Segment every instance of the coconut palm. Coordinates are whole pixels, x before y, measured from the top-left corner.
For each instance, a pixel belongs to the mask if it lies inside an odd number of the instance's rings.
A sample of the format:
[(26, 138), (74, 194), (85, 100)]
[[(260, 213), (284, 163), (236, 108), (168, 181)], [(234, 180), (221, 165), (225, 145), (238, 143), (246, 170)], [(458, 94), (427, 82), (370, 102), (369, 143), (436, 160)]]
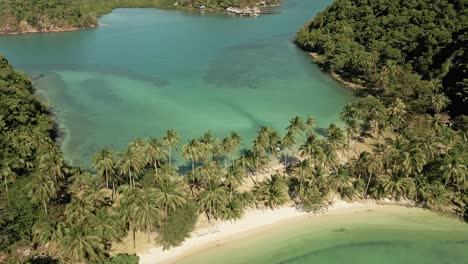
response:
[(387, 111), (391, 119), (390, 119), (392, 123), (396, 123), (396, 131), (399, 132), (401, 123), (404, 123), (405, 119), (405, 116), (407, 112), (406, 106), (403, 101), (399, 98), (397, 98), (387, 109)]
[(230, 136), (226, 138), (224, 138), (218, 146), (218, 149), (220, 153), (224, 156), (224, 163), (225, 171), (227, 171), (227, 156), (232, 152), (234, 151), (232, 147), (233, 147)]
[(227, 200), (228, 191), (225, 186), (220, 185), (219, 180), (215, 179), (211, 179), (206, 183), (206, 187), (200, 193), (198, 197), (197, 201), (200, 206), (206, 213), (209, 221), (210, 221), (212, 217), (217, 218), (220, 214)]
[(82, 263), (89, 262), (93, 261), (98, 262), (105, 259), (104, 250), (105, 252), (105, 246), (103, 242), (101, 237), (81, 227), (77, 226), (71, 226), (65, 229), (65, 233), (59, 244), (59, 246), (64, 253), (66, 259), (69, 259), (70, 263)]
[(171, 210), (174, 211), (179, 207), (186, 203), (187, 192), (183, 184), (180, 180), (176, 179), (172, 179), (168, 177), (164, 177), (160, 184), (155, 188), (153, 197), (156, 203), (161, 205), (167, 213)]
[(435, 113), (439, 113), (448, 105), (449, 101), (449, 100), (444, 94), (440, 93), (435, 93), (431, 98), (431, 104), (433, 109)]
[(148, 158), (152, 166), (153, 166), (157, 175), (158, 171), (158, 167), (160, 166), (160, 162), (162, 161), (166, 161), (167, 159), (166, 155), (166, 151), (164, 147), (164, 143), (159, 140), (156, 138), (150, 138), (146, 149), (146, 155)]
[(112, 153), (109, 149), (105, 148), (102, 148), (97, 154), (94, 159), (93, 163), (93, 167), (101, 177), (103, 177), (106, 183), (106, 186), (109, 190), (109, 179), (111, 174), (114, 173), (114, 168), (115, 164)]
[(93, 232), (100, 237), (105, 240), (106, 244), (117, 240), (121, 237), (125, 235), (125, 228), (124, 223), (120, 220), (118, 215), (113, 211), (109, 211), (108, 208), (102, 208), (97, 211), (92, 219), (93, 219), (92, 226), (93, 224)]
[(296, 142), (294, 134), (290, 131), (288, 131), (281, 140), (281, 145), (284, 150), (285, 150), (284, 155), (285, 157), (284, 161), (284, 165), (287, 169), (288, 165), (288, 154), (287, 150), (288, 148), (291, 152), (293, 151), (292, 148)]
[(424, 205), (429, 208), (434, 208), (438, 209), (443, 208), (451, 203), (451, 199), (450, 199), (452, 195), (450, 191), (446, 190), (442, 184), (435, 182), (437, 183), (426, 184), (428, 183), (420, 184), (422, 185), (418, 188), (420, 195), (424, 202)]
[(444, 187), (445, 188), (450, 180), (451, 180), (459, 186), (463, 186), (466, 182), (468, 173), (466, 165), (463, 162), (461, 158), (453, 157), (448, 157), (443, 160), (442, 166), (441, 164), (440, 169), (442, 173), (443, 179), (445, 180)]
[[(347, 193), (349, 189), (353, 187), (353, 183), (354, 181), (352, 177), (350, 176), (349, 172), (346, 168), (340, 167), (336, 173), (332, 173), (328, 178), (327, 176), (327, 182), (329, 187), (331, 191), (339, 193), (342, 197)], [(332, 197), (332, 203), (333, 201), (333, 195)]]
[(299, 154), (303, 157), (308, 159), (312, 159), (313, 155), (313, 153), (315, 153), (318, 147), (316, 140), (316, 137), (312, 134), (308, 135), (307, 136), (307, 137), (303, 144), (299, 147)]
[(313, 130), (314, 130), (317, 124), (316, 123), (315, 119), (312, 117), (308, 116), (307, 118), (304, 126), (305, 134), (309, 135), (313, 134)]
[(121, 186), (118, 190), (121, 194), (121, 196), (117, 210), (119, 217), (126, 225), (128, 231), (132, 232), (133, 242), (133, 247), (136, 248), (136, 239), (135, 235), (138, 228), (137, 223), (137, 212), (139, 209), (138, 205), (139, 197), (141, 190), (131, 188), (127, 186)]
[(306, 182), (310, 181), (313, 175), (312, 173), (312, 169), (311, 165), (310, 160), (306, 159), (298, 163), (293, 169), (293, 175), (299, 182), (299, 193), (300, 195), (303, 191), (303, 187), (305, 181)]
[(167, 130), (166, 133), (163, 138), (164, 140), (165, 145), (168, 146), (169, 156), (169, 164), (171, 167), (172, 163), (172, 147), (177, 145), (180, 141), (181, 138), (179, 134), (175, 131), (171, 129), (169, 130)]
[(401, 177), (399, 178), (390, 176), (389, 174), (384, 177), (382, 177), (381, 182), (384, 192), (391, 195), (392, 197), (396, 197), (398, 199), (402, 197), (409, 198), (413, 198), (416, 193), (416, 187), (415, 182), (413, 178), (407, 178)]
[(234, 190), (237, 186), (239, 186), (243, 184), (245, 180), (244, 176), (245, 174), (245, 170), (242, 166), (238, 165), (233, 165), (228, 168), (226, 175), (224, 177), (224, 185), (228, 187), (229, 187), (229, 191), (230, 195), (229, 201), (232, 201), (232, 198)]
[(289, 201), (288, 187), (287, 183), (284, 178), (277, 174), (260, 183), (256, 184), (253, 191), (257, 201), (261, 203), (265, 206), (269, 208), (274, 209), (279, 207), (283, 205)]
[(340, 114), (340, 120), (341, 120), (347, 124), (349, 124), (356, 121), (358, 117), (358, 114), (356, 108), (353, 104), (347, 104), (343, 109), (342, 113), (341, 111)]
[(5, 189), (5, 193), (8, 200), (8, 184), (14, 180), (17, 176), (17, 174), (11, 169), (10, 164), (4, 163), (3, 163), (0, 168), (0, 178), (4, 183)]
[(298, 133), (299, 131), (303, 131), (305, 126), (303, 119), (297, 116), (292, 119), (291, 119), (287, 128), (286, 129), (294, 134)]
[(191, 139), (189, 142), (182, 147), (182, 155), (185, 160), (190, 160), (192, 165), (192, 174), (195, 174), (195, 161), (198, 161), (202, 156), (202, 151), (203, 153), (201, 142), (197, 139)]
[(221, 210), (222, 218), (224, 220), (237, 220), (241, 219), (244, 214), (245, 208), (244, 197), (241, 193), (235, 192), (232, 196), (232, 198), (225, 204)]
[(129, 179), (130, 188), (134, 189), (135, 187), (135, 179), (139, 172), (140, 173), (144, 166), (144, 161), (139, 154), (130, 148), (125, 152), (120, 154), (120, 158), (117, 164), (117, 167), (119, 171), (122, 175), (127, 175)]
[(363, 196), (366, 197), (368, 192), (369, 187), (373, 177), (377, 176), (383, 168), (382, 158), (380, 156), (373, 154), (372, 155), (366, 152), (363, 152), (364, 155), (361, 156), (360, 159), (364, 159), (362, 161), (364, 165), (365, 169), (365, 173), (367, 177), (367, 182), (365, 190)]
[(407, 151), (403, 152), (403, 158), (402, 167), (406, 173), (407, 178), (408, 177), (417, 173), (419, 173), (422, 171), (423, 167), (426, 163), (426, 158), (423, 152), (419, 148), (415, 147), (414, 147)]
[(199, 140), (200, 148), (200, 158), (203, 160), (207, 161), (210, 155), (212, 155), (214, 151), (216, 146), (218, 145), (219, 139), (213, 137), (211, 131), (206, 131), (203, 135)]
[(152, 229), (159, 224), (162, 220), (164, 216), (163, 211), (159, 208), (155, 202), (155, 196), (156, 192), (152, 191), (148, 192), (138, 192), (137, 194), (136, 205), (137, 209), (135, 212), (135, 221), (136, 227), (140, 230), (145, 231), (148, 236), (148, 242), (152, 241), (151, 240), (151, 233)]
[(64, 163), (62, 155), (59, 153), (47, 153), (42, 155), (38, 158), (39, 162), (38, 169), (44, 174), (46, 174), (54, 178), (55, 181), (57, 181), (64, 178)]
[(141, 138), (137, 138), (137, 139), (129, 144), (129, 149), (132, 150), (133, 153), (139, 156), (144, 166), (149, 162), (148, 157), (146, 154), (148, 145), (146, 141), (145, 140)]
[(52, 179), (46, 176), (40, 174), (36, 174), (32, 176), (28, 185), (29, 193), (29, 197), (35, 202), (43, 205), (46, 216), (48, 212), (47, 209), (47, 205), (51, 200), (57, 196), (57, 189), (56, 182)]
[(242, 140), (240, 136), (237, 132), (231, 132), (230, 139), (231, 146), (230, 150), (232, 162), (234, 165), (234, 154), (239, 150)]
[(327, 130), (327, 139), (330, 146), (336, 151), (337, 151), (343, 148), (345, 144), (345, 137), (342, 130), (337, 126), (334, 124), (330, 124), (329, 128)]
[(75, 225), (75, 226), (83, 224), (85, 221), (89, 221), (94, 215), (95, 208), (93, 203), (85, 199), (81, 199), (77, 197), (74, 197), (69, 204), (66, 205), (64, 214), (66, 218), (66, 222), (71, 225)]

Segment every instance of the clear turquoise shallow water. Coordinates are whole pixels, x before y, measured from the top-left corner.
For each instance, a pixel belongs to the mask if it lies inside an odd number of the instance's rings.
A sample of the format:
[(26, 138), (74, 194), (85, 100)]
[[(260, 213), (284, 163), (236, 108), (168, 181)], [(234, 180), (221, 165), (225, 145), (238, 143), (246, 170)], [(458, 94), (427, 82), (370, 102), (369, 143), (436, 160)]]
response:
[(293, 35), (303, 23), (330, 4), (331, 0), (321, 1), (287, 0), (278, 15), (266, 15), (255, 18), (245, 18), (211, 14), (203, 15), (177, 11), (150, 9), (118, 9), (100, 19), (101, 27), (75, 32), (36, 34), (12, 36), (0, 36), (0, 53), (5, 54), (12, 64), (34, 76), (45, 74), (37, 82), (39, 93), (45, 97), (58, 115), (62, 129), (65, 133), (63, 149), (67, 158), (75, 165), (89, 165), (90, 158), (100, 147), (107, 146), (121, 150), (132, 140), (138, 137), (159, 136), (169, 127), (181, 133), (185, 141), (210, 129), (216, 136), (223, 136), (234, 130), (239, 132), (249, 143), (259, 125), (268, 125), (281, 130), (286, 126), (289, 119), (296, 115), (304, 116), (311, 115), (316, 118), (320, 127), (326, 127), (329, 123), (338, 121), (338, 114), (343, 105), (353, 99), (351, 92), (342, 88), (313, 64), (308, 54), (301, 51), (292, 43)]
[(468, 225), (456, 219), (420, 209), (396, 207), (380, 207), (371, 210), (363, 209), (341, 212), (336, 212), (330, 215), (312, 217), (283, 222), (225, 242), (219, 242), (218, 244), (189, 255), (172, 263), (177, 264), (201, 264), (212, 263), (235, 264), (251, 263), (260, 264), (435, 264), (468, 264)]

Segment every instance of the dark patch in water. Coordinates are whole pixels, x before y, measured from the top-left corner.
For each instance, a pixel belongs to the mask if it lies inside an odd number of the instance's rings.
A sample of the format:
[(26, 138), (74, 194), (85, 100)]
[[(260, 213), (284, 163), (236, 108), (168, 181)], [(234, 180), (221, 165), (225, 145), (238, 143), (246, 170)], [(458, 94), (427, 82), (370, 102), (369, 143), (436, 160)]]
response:
[(46, 71), (71, 71), (84, 72), (106, 74), (121, 76), (136, 80), (147, 82), (157, 87), (165, 87), (169, 85), (169, 81), (156, 76), (138, 73), (128, 70), (128, 69), (110, 65), (98, 64), (48, 64), (46, 65), (41, 65), (40, 71), (39, 73), (37, 69), (37, 65), (21, 65), (20, 69), (21, 68), (26, 70), (30, 69), (37, 74), (42, 74), (47, 75)]
[(346, 228), (339, 228), (337, 229), (333, 229), (332, 232), (346, 232), (350, 230)]
[(334, 252), (349, 248), (354, 248), (358, 249), (359, 248), (366, 247), (370, 248), (375, 247), (396, 248), (394, 247), (406, 248), (410, 248), (414, 245), (405, 241), (369, 241), (367, 242), (361, 242), (345, 244), (318, 250), (310, 252), (309, 253), (293, 257), (283, 261), (277, 262), (275, 263), (279, 264), (300, 263), (308, 263), (307, 260), (310, 260), (311, 257), (316, 257), (320, 255), (324, 255), (333, 254), (330, 252)]

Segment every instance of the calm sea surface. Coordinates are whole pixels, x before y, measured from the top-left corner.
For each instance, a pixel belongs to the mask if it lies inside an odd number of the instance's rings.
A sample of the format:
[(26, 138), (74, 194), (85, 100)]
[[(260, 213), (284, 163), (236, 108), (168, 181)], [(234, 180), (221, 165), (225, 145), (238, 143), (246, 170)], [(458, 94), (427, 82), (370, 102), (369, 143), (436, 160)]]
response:
[(267, 125), (283, 131), (289, 119), (296, 115), (303, 116), (311, 115), (316, 118), (320, 127), (326, 127), (329, 123), (338, 121), (338, 114), (343, 106), (353, 98), (352, 93), (341, 87), (313, 64), (308, 54), (301, 51), (292, 43), (295, 32), (307, 21), (333, 1), (327, 0), (286, 0), (284, 6), (277, 9), (280, 14), (248, 18), (209, 14), (203, 15), (181, 11), (148, 9), (118, 9), (100, 19), (100, 28), (74, 32), (35, 34), (11, 36), (0, 36), (0, 52), (7, 56), (13, 65), (33, 76), (44, 75), (37, 83), (39, 93), (47, 99), (57, 114), (64, 134), (63, 151), (72, 164), (88, 166), (92, 156), (99, 148), (106, 146), (119, 150), (124, 149), (128, 143), (138, 137), (160, 136), (166, 129), (171, 128), (182, 134), (184, 142), (210, 129), (215, 136), (225, 136), (231, 131), (238, 131), (249, 145), (259, 125)]

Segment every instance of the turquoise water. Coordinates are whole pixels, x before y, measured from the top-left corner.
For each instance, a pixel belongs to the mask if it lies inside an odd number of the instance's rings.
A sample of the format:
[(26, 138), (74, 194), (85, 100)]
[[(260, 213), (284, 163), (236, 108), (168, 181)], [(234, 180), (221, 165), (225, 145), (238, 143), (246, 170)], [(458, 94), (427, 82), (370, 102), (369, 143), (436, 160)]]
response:
[(184, 142), (210, 129), (217, 136), (225, 136), (231, 131), (237, 131), (249, 143), (259, 125), (267, 125), (283, 131), (289, 119), (296, 115), (302, 116), (313, 115), (321, 128), (326, 127), (329, 123), (338, 121), (338, 114), (343, 105), (353, 99), (351, 92), (344, 89), (314, 65), (308, 54), (301, 51), (292, 43), (293, 36), (300, 26), (333, 1), (286, 0), (284, 6), (278, 8), (280, 14), (248, 18), (209, 14), (203, 15), (171, 10), (143, 9), (118, 9), (100, 19), (101, 27), (75, 32), (35, 34), (11, 36), (0, 36), (0, 52), (6, 55), (13, 65), (27, 72), (32, 76), (45, 75), (36, 82), (40, 93), (47, 99), (59, 118), (61, 127), (65, 134), (62, 146), (66, 156), (74, 165), (88, 165), (90, 158), (100, 147), (107, 146), (120, 150), (137, 137), (159, 136), (170, 127), (182, 134)]
[(175, 264), (201, 264), (212, 263), (235, 264), (247, 263), (264, 264), (416, 264), (461, 264), (468, 263), (468, 225), (454, 218), (440, 215), (420, 209), (396, 207), (385, 207), (372, 210), (363, 209), (356, 211), (340, 212), (324, 216), (314, 216), (277, 224), (238, 238), (203, 249), (172, 263)]

